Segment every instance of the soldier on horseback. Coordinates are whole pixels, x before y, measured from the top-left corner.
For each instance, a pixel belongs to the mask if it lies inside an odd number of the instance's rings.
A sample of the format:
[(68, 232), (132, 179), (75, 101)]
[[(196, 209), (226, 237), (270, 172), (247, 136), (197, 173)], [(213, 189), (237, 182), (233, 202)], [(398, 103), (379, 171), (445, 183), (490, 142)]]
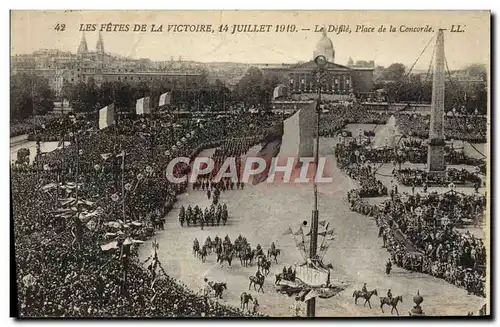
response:
[(271, 252), (274, 253), (276, 249), (274, 241), (271, 243)]
[(367, 285), (366, 287), (367, 283), (364, 283), (363, 287), (362, 287), (361, 291), (366, 294), (367, 292), (368, 294)]
[(393, 295), (392, 294), (391, 289), (388, 289), (387, 293), (387, 297), (392, 300)]
[(259, 304), (257, 298), (255, 298), (253, 302), (253, 312), (254, 314), (258, 312)]
[(263, 255), (263, 251), (261, 246), (259, 243), (256, 248), (256, 256)]
[(260, 280), (264, 278), (264, 277), (260, 272), (260, 270), (258, 270), (256, 274), (257, 281), (258, 280)]

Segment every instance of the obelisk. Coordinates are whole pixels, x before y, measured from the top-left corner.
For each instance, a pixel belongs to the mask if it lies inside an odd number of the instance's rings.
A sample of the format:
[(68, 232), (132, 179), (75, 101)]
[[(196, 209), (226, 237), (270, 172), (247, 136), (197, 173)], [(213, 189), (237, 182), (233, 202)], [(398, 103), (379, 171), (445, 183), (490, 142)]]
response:
[(444, 108), (445, 86), (445, 67), (444, 40), (443, 29), (439, 29), (437, 36), (435, 52), (435, 62), (433, 76), (431, 111), (427, 165), (429, 174), (434, 175), (444, 175), (446, 169), (444, 156), (445, 152), (444, 123)]

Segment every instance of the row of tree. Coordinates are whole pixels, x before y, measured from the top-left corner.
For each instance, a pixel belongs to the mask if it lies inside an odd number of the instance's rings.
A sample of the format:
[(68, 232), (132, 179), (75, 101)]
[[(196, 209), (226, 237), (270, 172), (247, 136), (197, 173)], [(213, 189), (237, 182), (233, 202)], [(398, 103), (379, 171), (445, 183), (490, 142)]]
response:
[[(487, 110), (488, 96), (486, 73), (485, 67), (481, 65), (471, 65), (462, 70), (447, 73), (445, 84), (445, 109), (455, 108), (458, 110), (465, 108), (469, 113), (473, 113), (477, 109), (479, 113), (485, 114)], [(378, 67), (376, 74), (375, 89), (383, 91), (383, 101), (394, 102), (430, 103), (432, 99), (432, 75), (424, 74), (408, 74), (404, 65), (399, 63), (395, 63), (386, 68)], [(462, 81), (452, 76), (468, 76), (473, 80), (472, 82)]]
[(26, 74), (17, 74), (10, 77), (10, 112), (11, 120), (19, 120), (24, 119), (33, 115), (42, 115), (54, 109), (54, 102), (55, 96), (49, 85), (48, 79), (38, 76)]
[[(149, 95), (155, 102), (163, 92), (172, 92), (172, 103), (177, 107), (218, 110), (223, 110), (234, 103), (241, 103), (248, 107), (270, 107), (274, 88), (279, 84), (287, 84), (287, 77), (282, 74), (265, 74), (257, 67), (250, 67), (231, 91), (220, 79), (210, 84), (207, 78), (201, 80), (182, 83), (178, 85), (169, 81), (163, 80), (131, 84), (123, 81), (107, 82), (98, 85), (91, 79), (85, 83), (81, 82), (77, 84), (63, 83), (62, 97), (69, 100), (71, 108), (78, 112), (92, 112), (113, 102), (120, 110), (133, 111), (137, 99)], [(384, 101), (393, 102), (409, 102), (430, 103), (432, 95), (432, 80), (426, 75), (411, 75), (407, 77), (406, 66), (396, 63), (386, 68), (377, 67), (375, 89), (383, 90)], [(19, 74), (11, 77), (11, 119), (22, 119), (34, 114), (44, 114), (54, 108), (54, 94), (51, 90), (47, 79), (33, 75)], [(482, 113), (486, 112), (488, 95), (486, 81), (482, 83), (460, 83), (452, 79), (447, 82), (445, 99), (447, 108), (455, 107), (458, 109), (464, 106), (472, 113), (476, 109)], [(471, 65), (468, 74), (483, 76), (485, 71), (476, 65)]]
[(98, 85), (91, 79), (85, 83), (81, 82), (77, 84), (65, 84), (62, 93), (63, 97), (69, 99), (71, 107), (77, 112), (92, 112), (114, 102), (117, 108), (123, 111), (133, 111), (137, 99), (147, 96), (151, 97), (153, 103), (157, 103), (161, 94), (167, 92), (171, 92), (172, 104), (178, 106), (184, 106), (192, 108), (197, 107), (202, 108), (206, 106), (216, 107), (223, 107), (224, 105), (220, 99), (224, 99), (231, 102), (229, 89), (221, 82), (217, 80), (212, 84), (206, 83), (194, 85), (187, 85), (183, 88), (173, 89), (171, 84), (166, 81), (144, 82), (132, 84), (121, 81), (107, 82)]

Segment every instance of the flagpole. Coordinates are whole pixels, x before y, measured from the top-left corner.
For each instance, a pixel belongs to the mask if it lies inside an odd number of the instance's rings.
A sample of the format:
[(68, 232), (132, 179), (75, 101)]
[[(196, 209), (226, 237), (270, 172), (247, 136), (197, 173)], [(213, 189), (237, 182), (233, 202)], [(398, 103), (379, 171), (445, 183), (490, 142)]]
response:
[[(316, 135), (315, 159), (314, 182), (314, 208), (312, 212), (312, 218), (309, 256), (312, 261), (316, 260), (317, 252), (318, 221), (319, 217), (318, 204), (318, 188), (316, 180), (317, 171), (319, 164), (319, 142), (320, 112), (321, 108), (320, 107), (322, 93), (322, 76), (324, 68), (327, 62), (326, 57), (322, 55), (318, 55), (314, 60), (318, 68), (317, 76), (318, 94), (318, 98), (316, 106), (316, 120), (317, 118)], [(315, 317), (316, 302), (314, 297), (307, 301), (307, 317)], [(325, 33), (324, 29), (322, 33)]]
[(79, 177), (80, 151), (79, 144), (78, 131), (76, 131), (74, 135), (75, 137), (75, 141), (77, 150), (76, 171), (76, 204), (76, 210), (77, 208), (76, 217), (76, 221), (75, 219), (76, 226), (77, 242), (80, 249), (81, 249), (81, 245), (82, 231), (80, 217), (79, 195), (78, 188), (79, 190)]
[(150, 143), (151, 159), (153, 165), (154, 155), (154, 146), (153, 127), (153, 109), (151, 103), (151, 98), (147, 101), (149, 101), (148, 106), (149, 106), (150, 114)]
[(122, 173), (121, 180), (122, 198), (122, 219), (124, 223), (125, 221), (125, 196), (124, 179), (125, 161), (125, 156), (126, 158), (125, 151), (123, 151), (123, 147), (121, 145), (122, 151)]

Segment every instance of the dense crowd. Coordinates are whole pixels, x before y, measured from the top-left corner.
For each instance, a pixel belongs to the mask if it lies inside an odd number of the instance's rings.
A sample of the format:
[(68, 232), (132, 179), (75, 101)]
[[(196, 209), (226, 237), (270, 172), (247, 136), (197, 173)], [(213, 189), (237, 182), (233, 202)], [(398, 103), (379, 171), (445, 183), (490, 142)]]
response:
[(358, 190), (361, 197), (375, 197), (387, 195), (388, 193), (387, 187), (375, 177), (375, 172), (372, 167), (360, 153), (358, 149), (362, 149), (354, 143), (347, 144), (349, 145), (338, 144), (335, 149), (335, 154), (337, 162), (339, 168), (345, 171), (349, 177), (359, 182), (360, 186)]
[(25, 134), (30, 134), (34, 135), (36, 130), (37, 134), (49, 126), (51, 126), (56, 123), (60, 121), (60, 116), (55, 114), (48, 114), (44, 115), (37, 115), (33, 120), (33, 117), (28, 118), (23, 120), (16, 121), (12, 121), (10, 127), (10, 137), (13, 137)]
[[(181, 283), (168, 277), (160, 278), (150, 269), (146, 270), (137, 257), (136, 249), (152, 232), (154, 217), (161, 217), (171, 209), (176, 200), (176, 195), (183, 191), (187, 185), (170, 183), (164, 172), (172, 155), (193, 157), (203, 149), (220, 145), (225, 138), (236, 137), (242, 138), (251, 137), (256, 143), (276, 120), (272, 117), (258, 117), (250, 115), (241, 115), (237, 117), (228, 117), (223, 125), (215, 119), (176, 121), (172, 117), (136, 118), (121, 117), (115, 125), (99, 132), (92, 127), (82, 128), (78, 122), (71, 127), (71, 145), (42, 156), (39, 165), (43, 170), (27, 165), (12, 165), (11, 172), (19, 314), (24, 317), (53, 316), (77, 317), (91, 316), (240, 316), (249, 314), (236, 309), (216, 303), (192, 292)], [(177, 164), (174, 175), (185, 174), (188, 167)]]
[[(394, 150), (383, 149), (376, 151), (362, 145), (362, 141), (354, 140), (337, 144), (335, 152), (339, 168), (343, 170), (352, 178), (359, 181), (360, 185), (357, 189), (350, 190), (347, 195), (352, 210), (375, 218), (380, 229), (379, 234), (392, 257), (395, 264), (408, 270), (430, 274), (464, 288), (469, 292), (481, 296), (485, 296), (486, 250), (482, 240), (474, 237), (469, 232), (462, 234), (455, 228), (467, 225), (479, 225), (484, 217), (487, 199), (477, 191), (482, 181), (476, 175), (465, 170), (448, 169), (443, 181), (435, 181), (441, 184), (448, 183), (450, 190), (443, 194), (431, 193), (427, 194), (427, 185), (433, 182), (424, 172), (410, 169), (401, 169), (393, 172), (400, 183), (415, 186), (424, 186), (424, 195), (415, 192), (411, 195), (398, 193), (397, 184), (393, 184), (390, 191), (390, 199), (385, 201), (381, 206), (370, 204), (362, 198), (387, 195), (387, 189), (375, 176), (371, 162), (388, 162), (387, 158), (394, 154)], [(467, 182), (476, 183), (476, 193), (472, 195), (466, 195), (456, 191), (454, 185)]]
[[(382, 125), (386, 123), (393, 114), (395, 116), (398, 126), (399, 131), (403, 134), (421, 138), (428, 138), (430, 116), (403, 111), (399, 112), (371, 111), (359, 103), (354, 103), (349, 105), (333, 104), (325, 104), (326, 111), (322, 116), (320, 123), (320, 135), (327, 137), (334, 137), (346, 124), (371, 124)], [(444, 130), (446, 139), (463, 140), (473, 143), (486, 143), (487, 139), (487, 121), (486, 117), (476, 115), (462, 116), (445, 116), (444, 123)]]
[(348, 194), (351, 210), (374, 217), (379, 227), (379, 237), (383, 238), (384, 245), (391, 254), (392, 260), (395, 264), (408, 270), (429, 274), (466, 289), (470, 293), (485, 297), (486, 255), (486, 249), (482, 240), (475, 237), (468, 232), (464, 234), (457, 231), (455, 227), (461, 227), (465, 224), (478, 224), (483, 217), (486, 203), (485, 197), (477, 195), (471, 196), (454, 192), (450, 192), (440, 195), (436, 193), (396, 196), (384, 202), (382, 206), (373, 205), (364, 201), (357, 190), (351, 190)]
[(460, 169), (452, 168), (447, 168), (444, 176), (432, 175), (423, 170), (406, 168), (393, 172), (399, 183), (403, 185), (416, 186), (433, 185), (431, 184), (442, 185), (473, 185), (477, 191), (484, 183), (477, 173), (471, 172), (464, 168)]

